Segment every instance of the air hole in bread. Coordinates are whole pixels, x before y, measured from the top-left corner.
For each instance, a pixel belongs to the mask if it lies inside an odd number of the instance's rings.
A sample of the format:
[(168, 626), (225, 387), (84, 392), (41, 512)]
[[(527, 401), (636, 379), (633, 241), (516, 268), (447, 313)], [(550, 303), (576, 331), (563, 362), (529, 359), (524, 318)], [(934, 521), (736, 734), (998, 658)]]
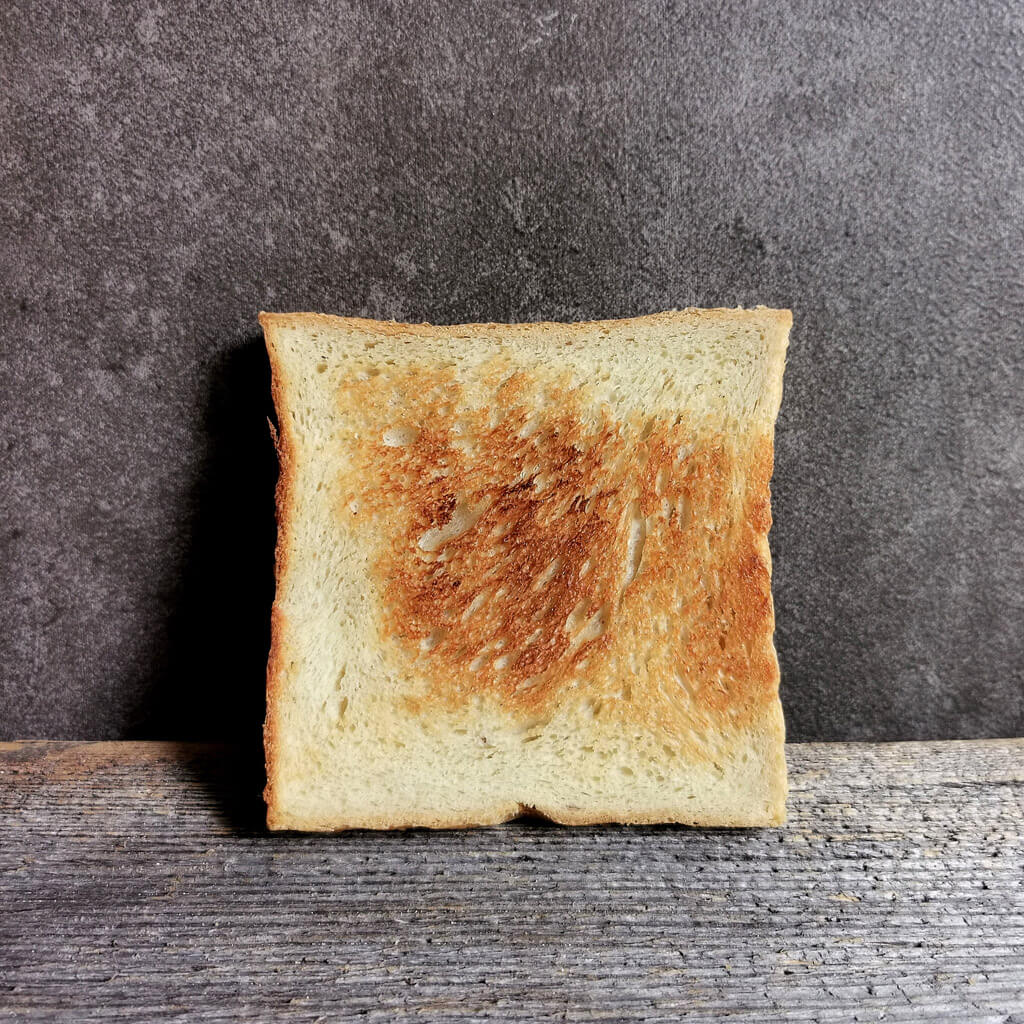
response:
[(604, 603), (583, 625), (573, 638), (570, 646), (570, 650), (576, 649), (597, 639), (607, 631), (610, 612), (608, 603)]
[(534, 582), (533, 587), (533, 591), (540, 591), (550, 583), (561, 564), (561, 557), (555, 557), (541, 573)]
[(465, 622), (473, 615), (481, 609), (488, 599), (491, 592), (489, 588), (485, 588), (478, 593), (467, 607), (462, 616), (462, 621)]
[(419, 434), (419, 430), (415, 426), (407, 425), (396, 425), (385, 431), (382, 439), (385, 446), (390, 447), (399, 447), (413, 444), (418, 440)]
[(532, 415), (528, 418), (519, 432), (518, 436), (523, 439), (527, 439), (534, 435), (540, 426), (541, 420), (540, 413)]
[(448, 522), (443, 526), (426, 531), (419, 539), (418, 544), (420, 550), (431, 554), (437, 552), (450, 542), (462, 536), (474, 527), (488, 506), (486, 502), (474, 508), (464, 501), (458, 501)]
[(428, 635), (421, 640), (420, 646), (423, 651), (428, 652), (432, 650), (440, 644), (448, 634), (448, 630), (442, 627), (436, 627)]
[(506, 520), (495, 524), (491, 531), (490, 536), (495, 539), (499, 540), (509, 533), (513, 528), (515, 524)]
[(692, 700), (696, 695), (696, 690), (686, 678), (680, 672), (674, 672), (674, 679)]
[(625, 571), (622, 587), (623, 592), (637, 576), (642, 560), (647, 531), (645, 519), (641, 513), (639, 501), (634, 499), (631, 503), (628, 510), (629, 533)]
[(680, 529), (684, 529), (688, 527), (692, 520), (692, 507), (688, 498), (685, 494), (681, 494), (676, 501), (676, 510), (677, 524)]
[(523, 644), (524, 648), (530, 646), (542, 637), (544, 632), (543, 628), (538, 627), (526, 639)]
[(574, 636), (581, 628), (586, 620), (586, 614), (588, 605), (586, 599), (580, 599), (569, 614), (564, 625), (564, 631)]

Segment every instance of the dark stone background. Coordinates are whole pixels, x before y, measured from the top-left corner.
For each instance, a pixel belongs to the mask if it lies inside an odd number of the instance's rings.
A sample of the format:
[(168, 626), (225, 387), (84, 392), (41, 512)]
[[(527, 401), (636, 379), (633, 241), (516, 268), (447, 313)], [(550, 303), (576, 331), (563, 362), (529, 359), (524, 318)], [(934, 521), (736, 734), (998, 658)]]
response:
[(268, 379), (255, 318), (261, 306), (444, 321), (623, 316), (686, 304), (792, 306), (796, 317), (778, 433), (773, 544), (784, 697), (792, 739), (967, 737), (1024, 733), (1024, 399), (1024, 103), (1024, 8), (1013, 3), (779, 3), (415, 4), (262, 2), (243, 14), (212, 3), (8, 3), (0, 11), (2, 182), (0, 189), (0, 428), (0, 734), (6, 737), (253, 736), (260, 720), (271, 576), (273, 459), (267, 436)]

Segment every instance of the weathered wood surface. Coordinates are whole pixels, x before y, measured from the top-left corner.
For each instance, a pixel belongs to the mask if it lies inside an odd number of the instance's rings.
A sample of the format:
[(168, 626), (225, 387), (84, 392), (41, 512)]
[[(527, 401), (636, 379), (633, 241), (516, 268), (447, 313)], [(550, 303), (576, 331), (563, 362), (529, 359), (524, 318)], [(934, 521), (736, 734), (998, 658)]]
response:
[(271, 836), (260, 829), (258, 762), (241, 750), (174, 744), (0, 744), (0, 1017), (75, 1020), (333, 1021), (358, 1017), (370, 1020), (730, 1020), (1024, 1022), (1024, 740), (893, 745), (804, 745), (790, 747), (792, 821), (782, 830), (741, 831), (668, 828), (561, 828), (530, 822), (470, 832)]

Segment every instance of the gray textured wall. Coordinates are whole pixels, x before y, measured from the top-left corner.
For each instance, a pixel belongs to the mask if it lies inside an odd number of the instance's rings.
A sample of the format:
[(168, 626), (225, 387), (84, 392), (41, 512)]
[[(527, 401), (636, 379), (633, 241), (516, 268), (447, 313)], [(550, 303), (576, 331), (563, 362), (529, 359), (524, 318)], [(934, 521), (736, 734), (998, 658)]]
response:
[(1024, 733), (1024, 426), (1021, 317), (1024, 312), (1024, 25), (1019, 4), (677, 3), (493, 4), (260, 3), (242, 16), (184, 2), (57, 5), (7, 2), (0, 13), (2, 350), (0, 732), (4, 737), (204, 736), (252, 731), (260, 719), (273, 534), (266, 367), (254, 318), (261, 306), (443, 321), (621, 316), (681, 305), (790, 305), (797, 316), (778, 434), (774, 542), (779, 646), (790, 732), (793, 739), (973, 736)]

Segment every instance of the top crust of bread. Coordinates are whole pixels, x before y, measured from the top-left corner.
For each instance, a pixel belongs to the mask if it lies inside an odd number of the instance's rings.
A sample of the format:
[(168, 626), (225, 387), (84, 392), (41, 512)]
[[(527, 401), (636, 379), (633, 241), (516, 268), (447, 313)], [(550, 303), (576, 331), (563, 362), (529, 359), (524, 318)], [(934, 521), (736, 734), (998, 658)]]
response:
[[(321, 828), (461, 825), (506, 819), (529, 807), (563, 822), (673, 820), (720, 824), (774, 824), (784, 817), (785, 780), (768, 544), (773, 436), (791, 313), (761, 308), (753, 310), (687, 310), (631, 319), (565, 324), (431, 326), (297, 313), (260, 315), (270, 354), (279, 430), (277, 593), (268, 673), (267, 796), (271, 827)], [(310, 715), (304, 680), (314, 671), (308, 646), (316, 643), (301, 612), (309, 586), (309, 546), (318, 540), (327, 548), (340, 538), (334, 572), (364, 573), (365, 600), (341, 583), (349, 656), (360, 665), (342, 707), (366, 704), (368, 720), (345, 727), (373, 733), (375, 720), (400, 733), (412, 723), (488, 723), (488, 731), (523, 737), (508, 767), (534, 756), (527, 744), (568, 723), (595, 748), (610, 737), (636, 734), (710, 779), (729, 761), (753, 762), (764, 784), (754, 797), (743, 793), (699, 813), (667, 803), (605, 806), (545, 799), (543, 785), (456, 806), (390, 809), (391, 793), (347, 810), (334, 807), (321, 784), (338, 778), (315, 747), (295, 742), (298, 718)], [(316, 721), (307, 731), (328, 748), (339, 739)], [(312, 477), (326, 470), (324, 500), (311, 498)], [(681, 332), (692, 339), (685, 352), (673, 348)], [(369, 682), (371, 663), (385, 684)]]

